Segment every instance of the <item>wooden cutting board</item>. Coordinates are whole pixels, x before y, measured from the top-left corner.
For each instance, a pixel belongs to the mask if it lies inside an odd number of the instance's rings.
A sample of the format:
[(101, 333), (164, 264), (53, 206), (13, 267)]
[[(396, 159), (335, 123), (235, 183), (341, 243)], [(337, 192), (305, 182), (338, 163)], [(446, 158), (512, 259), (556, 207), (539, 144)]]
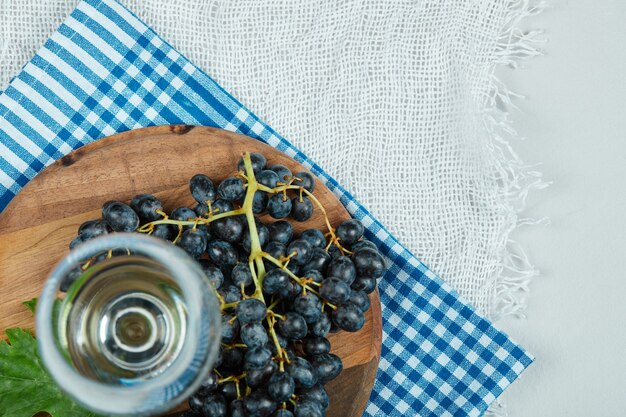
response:
[[(180, 206), (193, 206), (194, 202), (188, 190), (188, 181), (194, 174), (205, 173), (216, 183), (235, 172), (237, 161), (245, 151), (263, 153), (271, 164), (282, 163), (295, 172), (306, 170), (284, 154), (256, 140), (226, 131), (206, 127), (178, 125), (153, 127), (125, 132), (94, 142), (66, 156), (47, 168), (28, 183), (0, 215), (0, 332), (7, 328), (18, 326), (33, 329), (34, 319), (21, 303), (39, 295), (42, 285), (51, 269), (68, 251), (68, 245), (82, 222), (101, 217), (100, 209), (104, 202), (115, 199), (127, 202), (136, 194), (152, 193), (161, 198), (167, 211)], [(372, 305), (366, 316), (366, 325), (357, 333), (342, 332), (330, 335), (332, 351), (343, 359), (344, 372), (326, 387), (332, 399), (328, 416), (357, 417), (362, 415), (375, 379), (381, 348), (381, 314), (378, 293), (371, 295)], [(317, 180), (315, 194), (327, 210), (331, 223), (335, 226), (350, 216), (333, 194)], [(305, 223), (295, 224), (295, 232), (314, 227), (324, 230), (324, 219), (317, 209), (313, 218)], [(268, 216), (263, 221), (272, 221)]]

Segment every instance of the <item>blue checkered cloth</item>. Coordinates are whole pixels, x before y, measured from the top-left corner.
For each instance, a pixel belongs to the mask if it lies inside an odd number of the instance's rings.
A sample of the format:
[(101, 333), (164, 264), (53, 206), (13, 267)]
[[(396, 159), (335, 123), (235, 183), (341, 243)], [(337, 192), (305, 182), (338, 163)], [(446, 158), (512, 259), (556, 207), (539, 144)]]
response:
[(532, 356), (481, 316), (450, 287), (413, 256), (362, 206), (321, 168), (247, 109), (206, 74), (191, 63), (128, 10), (114, 0), (84, 0), (0, 95), (0, 212), (24, 185), (46, 166), (81, 146), (111, 134), (152, 125), (183, 124), (212, 126), (251, 136), (283, 151), (316, 174), (337, 196), (353, 216), (362, 220), (368, 238), (374, 241), (388, 260), (389, 270), (379, 283), (383, 320), (382, 355), (376, 381), (365, 416), (480, 416), (488, 406), (533, 360)]

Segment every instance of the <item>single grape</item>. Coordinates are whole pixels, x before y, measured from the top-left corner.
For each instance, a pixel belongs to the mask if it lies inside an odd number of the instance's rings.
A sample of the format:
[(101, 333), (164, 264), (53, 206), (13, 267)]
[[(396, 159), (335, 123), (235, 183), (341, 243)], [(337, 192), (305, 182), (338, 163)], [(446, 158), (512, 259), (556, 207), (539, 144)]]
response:
[(85, 222), (80, 225), (78, 231), (78, 235), (82, 237), (83, 241), (89, 240), (104, 234), (108, 234), (111, 230), (106, 222), (102, 220), (90, 220)]
[(292, 200), (286, 197), (281, 193), (279, 193), (274, 195), (269, 199), (267, 207), (267, 211), (270, 216), (276, 219), (281, 219), (287, 217), (290, 213), (292, 209)]
[(321, 309), (322, 305), (320, 300), (317, 295), (309, 292), (308, 294), (298, 296), (293, 303), (293, 310), (298, 313), (304, 318), (307, 325), (315, 323), (320, 318), (321, 314)]
[(355, 332), (359, 330), (363, 327), (365, 320), (363, 313), (357, 306), (351, 303), (347, 303), (339, 306), (337, 309), (333, 311), (332, 316), (333, 322), (341, 329), (351, 332)]
[(249, 417), (268, 417), (275, 411), (277, 407), (277, 403), (271, 399), (267, 393), (263, 390), (258, 389), (254, 391), (244, 399), (245, 406)]
[(293, 229), (291, 225), (288, 221), (283, 220), (279, 220), (269, 225), (269, 240), (281, 243), (286, 246), (291, 240), (293, 235)]
[(266, 386), (269, 381), (270, 377), (278, 370), (278, 366), (275, 361), (270, 361), (264, 368), (260, 369), (253, 369), (246, 372), (246, 383), (249, 387), (254, 388), (262, 386)]
[(292, 199), (292, 206), (290, 214), (293, 219), (299, 222), (303, 222), (308, 220), (311, 218), (314, 209), (313, 204), (309, 198), (305, 196), (301, 197), (297, 196)]
[(212, 393), (216, 391), (218, 387), (218, 382), (219, 376), (212, 370), (205, 378), (200, 386), (197, 391), (200, 395), (205, 396)]
[[(318, 283), (322, 283), (324, 279), (324, 278), (321, 272), (317, 270), (313, 269), (309, 269), (302, 272), (302, 278), (308, 278), (313, 280)], [(309, 262), (307, 265), (311, 264)]]
[(341, 305), (345, 303), (349, 300), (351, 292), (350, 286), (343, 281), (335, 277), (331, 277), (324, 280), (320, 288), (319, 292), (321, 297), (325, 300), (337, 306)]
[(331, 346), (329, 341), (324, 337), (308, 337), (303, 340), (303, 350), (306, 355), (309, 356), (319, 355), (329, 353)]
[(343, 363), (339, 357), (331, 353), (325, 353), (323, 354), (315, 355), (310, 358), (310, 361), (315, 371), (318, 378), (318, 382), (323, 385), (337, 377), (343, 369)]
[(229, 417), (247, 417), (247, 414), (245, 409), (245, 405), (243, 401), (244, 400), (235, 399), (230, 403), (229, 408)]
[(180, 238), (177, 243), (184, 250), (195, 259), (199, 259), (204, 253), (206, 251), (208, 238), (205, 232), (199, 229), (186, 229), (182, 234)]
[(339, 256), (338, 258), (332, 259), (328, 266), (326, 273), (328, 277), (334, 277), (339, 279), (343, 281), (348, 285), (352, 284), (356, 277), (356, 270), (355, 266), (350, 258), (346, 256)]
[(195, 393), (195, 394), (191, 396), (188, 400), (188, 404), (191, 410), (198, 411), (199, 413), (202, 409), (203, 404), (206, 396)]
[(314, 270), (318, 271), (324, 274), (327, 270), (327, 268), (331, 261), (331, 256), (323, 249), (319, 247), (314, 247), (311, 252), (311, 258), (303, 267), (303, 271)]
[(242, 296), (240, 289), (233, 285), (223, 285), (220, 290), (225, 303), (232, 303), (240, 301)]
[(325, 414), (323, 408), (318, 404), (314, 402), (308, 401), (301, 401), (295, 406), (294, 413), (294, 417), (324, 417)]
[(297, 395), (300, 400), (304, 402), (310, 401), (319, 404), (325, 410), (329, 407), (330, 403), (330, 399), (327, 392), (322, 385), (319, 383), (310, 388), (302, 388), (297, 391)]
[(259, 322), (265, 318), (267, 311), (265, 304), (261, 301), (255, 298), (250, 298), (242, 301), (237, 305), (236, 310), (236, 314), (239, 321), (242, 324), (253, 322)]
[(277, 173), (271, 170), (262, 170), (256, 177), (257, 181), (261, 184), (267, 187), (272, 188), (276, 188), (277, 184), (280, 180)]
[(350, 246), (350, 250), (353, 252), (363, 248), (369, 248), (378, 251), (376, 245), (372, 242), (366, 239), (363, 239), (359, 241)]
[(315, 179), (310, 173), (306, 172), (300, 172), (294, 175), (296, 179), (293, 184), (296, 185), (301, 186), (310, 192), (313, 192), (315, 185)]
[(317, 247), (320, 248), (324, 248), (326, 245), (326, 239), (323, 232), (318, 229), (306, 229), (300, 234), (299, 238), (305, 240), (309, 242), (313, 248)]
[(290, 282), (289, 275), (284, 270), (279, 268), (276, 268), (269, 271), (264, 278), (262, 283), (263, 291), (268, 294), (274, 294), (279, 292), (285, 288)]
[(134, 196), (131, 201), (130, 205), (144, 223), (158, 220), (162, 218), (161, 214), (157, 213), (157, 211), (163, 211), (163, 206), (161, 201), (153, 195), (149, 194), (142, 194)]
[(355, 305), (364, 313), (369, 310), (371, 303), (369, 298), (367, 294), (362, 290), (358, 291), (352, 290), (350, 297), (349, 302)]
[(376, 251), (369, 248), (363, 248), (353, 252), (352, 257), (351, 257), (356, 269), (357, 274), (361, 277), (379, 278), (383, 276), (385, 267), (383, 257)]
[(376, 288), (377, 283), (375, 278), (367, 277), (357, 277), (351, 286), (352, 289), (358, 291), (362, 291), (368, 294), (372, 293)]
[(173, 210), (170, 216), (170, 219), (178, 221), (190, 221), (195, 220), (196, 216), (195, 212), (187, 207), (180, 207)]
[(278, 327), (283, 336), (289, 340), (300, 340), (306, 336), (307, 332), (307, 325), (305, 320), (303, 316), (295, 312), (289, 312), (284, 315), (284, 319), (278, 320)]
[(248, 263), (239, 262), (233, 269), (231, 275), (231, 279), (234, 285), (238, 287), (242, 286), (246, 287), (252, 284), (253, 282), (251, 271)]
[[(231, 402), (237, 399), (237, 394), (236, 385), (233, 381), (229, 381), (220, 385), (218, 389), (219, 393), (224, 397), (227, 402)], [(235, 371), (240, 371), (240, 369), (236, 369)]]
[(269, 200), (269, 195), (263, 191), (257, 190), (254, 195), (252, 205), (252, 210), (254, 214), (259, 214), (264, 213), (267, 207)]
[(294, 380), (297, 387), (312, 388), (317, 382), (317, 377), (314, 369), (311, 363), (307, 360), (301, 357), (294, 357), (290, 364), (287, 367), (287, 371)]
[(229, 343), (235, 340), (235, 339), (239, 334), (239, 330), (240, 328), (238, 320), (234, 320), (234, 316), (229, 314), (222, 314), (221, 320), (222, 324), (222, 342)]
[(209, 177), (203, 174), (196, 174), (190, 179), (189, 184), (189, 188), (191, 193), (193, 197), (198, 203), (202, 203), (213, 202), (216, 196), (215, 188), (213, 183)]
[(205, 274), (216, 290), (220, 288), (224, 281), (224, 276), (221, 270), (213, 265), (206, 259), (200, 259), (199, 262)]
[(132, 232), (136, 230), (139, 225), (139, 218), (137, 214), (130, 206), (118, 201), (109, 201), (104, 204), (102, 208), (102, 218), (106, 221), (113, 231), (118, 232)]
[(237, 263), (238, 259), (238, 255), (236, 249), (229, 243), (225, 241), (216, 239), (209, 242), (207, 246), (207, 252), (212, 262), (218, 265), (228, 265), (233, 266)]
[(298, 239), (291, 242), (287, 248), (287, 252), (288, 256), (295, 255), (291, 257), (291, 261), (299, 265), (304, 265), (310, 261), (312, 256), (312, 248), (308, 241), (302, 239)]
[(216, 417), (227, 417), (227, 410), (225, 398), (221, 394), (214, 393), (206, 397), (202, 406), (202, 411), (205, 416)]
[[(250, 153), (250, 159), (253, 171), (256, 174), (262, 171), (266, 167), (267, 161), (263, 155), (259, 153)], [(246, 172), (243, 157), (239, 161), (237, 167), (238, 171)]]
[(213, 211), (214, 214), (219, 214), (235, 210), (233, 204), (229, 201), (222, 199), (217, 199), (212, 203), (211, 207)]
[(273, 375), (270, 379), (268, 385), (268, 393), (271, 398), (279, 403), (287, 401), (291, 398), (295, 391), (295, 382), (291, 376), (287, 373), (283, 372), (278, 372)]
[(364, 232), (364, 227), (360, 220), (356, 219), (351, 219), (343, 222), (336, 228), (335, 233), (338, 238), (341, 245), (345, 244), (349, 246), (357, 242), (362, 236)]
[(240, 241), (242, 237), (244, 228), (241, 220), (235, 215), (215, 220), (210, 223), (210, 232), (219, 239), (221, 239), (230, 243), (235, 243)]
[(158, 224), (153, 226), (154, 228), (151, 234), (151, 236), (159, 238), (165, 240), (171, 241), (177, 236), (178, 230), (178, 226), (171, 224)]
[(236, 201), (242, 200), (245, 196), (245, 190), (243, 185), (243, 181), (239, 178), (234, 177), (230, 177), (225, 179), (219, 184), (218, 189), (218, 194), (221, 199), (226, 200), (231, 202)]
[[(267, 254), (278, 260), (286, 256), (286, 246), (283, 244), (275, 241), (271, 241), (265, 246), (264, 250)], [(276, 268), (277, 266), (269, 260), (265, 259), (264, 262), (267, 271)]]
[(267, 348), (263, 346), (256, 346), (248, 349), (245, 355), (244, 362), (244, 366), (246, 370), (258, 369), (262, 369), (271, 361), (272, 357), (271, 351)]
[(274, 164), (269, 168), (273, 171), (277, 173), (280, 182), (285, 183), (292, 178), (292, 172), (285, 166), (281, 164)]
[(263, 325), (257, 322), (247, 323), (241, 326), (240, 335), (241, 341), (250, 348), (263, 346), (268, 343), (269, 340), (267, 332)]

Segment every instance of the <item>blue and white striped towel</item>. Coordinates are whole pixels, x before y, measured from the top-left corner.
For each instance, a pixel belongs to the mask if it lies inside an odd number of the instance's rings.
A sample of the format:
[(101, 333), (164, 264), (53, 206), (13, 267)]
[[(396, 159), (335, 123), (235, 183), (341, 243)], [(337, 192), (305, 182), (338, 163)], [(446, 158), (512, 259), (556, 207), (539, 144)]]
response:
[(311, 170), (333, 191), (352, 214), (363, 221), (368, 235), (388, 258), (390, 270), (380, 282), (383, 322), (383, 348), (377, 378), (365, 416), (480, 416), (487, 407), (532, 361), (532, 357), (459, 298), (458, 294), (407, 251), (377, 220), (321, 168), (264, 123), (115, 0), (84, 0), (0, 95), (0, 210), (4, 209), (23, 186), (47, 165), (87, 143), (118, 132), (154, 125), (183, 124), (214, 126), (254, 137), (283, 151)]

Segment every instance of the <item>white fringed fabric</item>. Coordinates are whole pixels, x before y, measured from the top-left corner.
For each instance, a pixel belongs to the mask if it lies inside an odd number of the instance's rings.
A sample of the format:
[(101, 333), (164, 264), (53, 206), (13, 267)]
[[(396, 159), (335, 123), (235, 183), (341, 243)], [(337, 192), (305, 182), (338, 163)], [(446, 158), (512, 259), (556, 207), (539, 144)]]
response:
[[(506, 111), (511, 95), (495, 76), (496, 68), (537, 54), (538, 32), (522, 33), (519, 21), (540, 11), (543, 5), (524, 0), (240, 0), (125, 0), (125, 4), (190, 59), (332, 175), (379, 218), (400, 241), (492, 320), (507, 314), (522, 314), (528, 279), (536, 273), (525, 256), (510, 239), (511, 232), (520, 224), (519, 213), (529, 189), (543, 186), (540, 175), (522, 163), (507, 142), (516, 135), (509, 122)], [(0, 0), (0, 85), (5, 86), (77, 4), (78, 0)]]

